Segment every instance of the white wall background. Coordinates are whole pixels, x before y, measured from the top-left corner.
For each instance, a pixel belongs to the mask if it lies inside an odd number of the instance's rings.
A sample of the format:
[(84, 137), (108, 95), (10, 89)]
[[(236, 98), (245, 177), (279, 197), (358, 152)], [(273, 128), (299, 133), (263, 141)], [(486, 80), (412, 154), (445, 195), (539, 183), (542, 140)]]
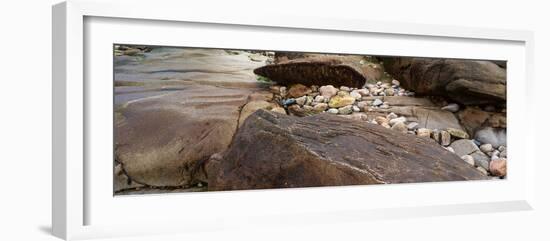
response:
[[(222, 233), (206, 233), (173, 237), (149, 237), (116, 239), (121, 240), (162, 240), (168, 239), (225, 240), (364, 240), (368, 239), (445, 240), (549, 240), (550, 198), (549, 180), (546, 176), (550, 169), (547, 147), (550, 133), (550, 103), (546, 100), (550, 85), (547, 74), (550, 62), (547, 56), (550, 52), (550, 8), (542, 1), (514, 1), (509, 3), (501, 1), (457, 0), (453, 1), (397, 0), (375, 2), (343, 0), (321, 2), (317, 1), (277, 0), (271, 1), (221, 1), (213, 2), (201, 0), (199, 4), (210, 7), (213, 14), (261, 12), (281, 12), (306, 18), (310, 16), (323, 16), (405, 22), (533, 30), (535, 34), (535, 60), (536, 96), (532, 105), (536, 105), (537, 115), (529, 117), (536, 120), (538, 160), (537, 171), (537, 198), (534, 211), (525, 212), (454, 216), (314, 226), (310, 225), (274, 230), (227, 230)], [(51, 5), (59, 2), (52, 0), (18, 0), (3, 3), (0, 9), (0, 177), (0, 240), (57, 240), (50, 234), (51, 204), (51, 22)]]

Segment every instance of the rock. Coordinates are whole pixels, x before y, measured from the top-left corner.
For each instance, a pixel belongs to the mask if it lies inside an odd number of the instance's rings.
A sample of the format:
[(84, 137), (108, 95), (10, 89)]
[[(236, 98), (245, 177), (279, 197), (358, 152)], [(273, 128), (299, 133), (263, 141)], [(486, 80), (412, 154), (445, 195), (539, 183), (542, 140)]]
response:
[(282, 105), (287, 106), (292, 105), (297, 103), (296, 100), (297, 99), (291, 98), (289, 99), (287, 99), (282, 102)]
[(473, 143), (473, 141), (466, 139), (461, 139), (453, 142), (450, 146), (454, 149), (458, 156), (462, 156), (471, 154), (479, 150), (478, 146)]
[(271, 110), (271, 111), (283, 114), (286, 114), (286, 110), (282, 107), (276, 107), (272, 109)]
[(507, 158), (507, 150), (505, 149), (499, 153), (499, 157), (502, 158)]
[(280, 94), (282, 97), (286, 97), (288, 94), (287, 88), (285, 86), (281, 86), (283, 87), (280, 87)]
[(376, 116), (374, 120), (380, 125), (384, 123), (388, 124), (388, 122), (389, 122), (387, 118), (380, 116)]
[(355, 90), (356, 92), (362, 96), (368, 96), (370, 92), (368, 89), (362, 88), (360, 89)]
[(360, 94), (356, 91), (352, 91), (350, 94), (350, 96), (356, 99), (357, 100), (361, 100), (362, 97), (361, 94)]
[(249, 102), (242, 108), (241, 113), (239, 119), (239, 126), (241, 126), (245, 119), (254, 112), (259, 109), (272, 110), (275, 106), (275, 105), (266, 101), (253, 101)]
[(300, 105), (305, 105), (307, 100), (307, 96), (303, 96), (295, 99), (297, 104)]
[(407, 124), (407, 128), (410, 130), (416, 130), (418, 126), (418, 123), (416, 122), (409, 122), (411, 123)]
[(314, 98), (314, 102), (321, 103), (323, 103), (325, 99), (325, 97), (321, 95), (319, 95)]
[(357, 107), (362, 111), (366, 111), (366, 109), (368, 106), (368, 101), (361, 101), (357, 103)]
[(342, 91), (349, 92), (351, 91), (349, 87), (345, 86), (340, 86), (340, 90)]
[(455, 103), (452, 103), (448, 105), (441, 108), (443, 110), (452, 112), (456, 112), (460, 109), (459, 105)]
[(385, 128), (388, 129), (392, 128), (391, 127), (386, 121), (385, 123), (381, 123), (380, 125)]
[(394, 119), (399, 117), (394, 113), (392, 112), (385, 117), (389, 120)]
[(475, 161), (476, 166), (478, 166), (482, 167), (486, 170), (489, 170), (489, 165), (490, 159), (487, 155), (482, 152), (478, 150), (470, 154), (474, 159)]
[(345, 86), (358, 88), (362, 87), (369, 76), (368, 72), (372, 72), (371, 67), (366, 66), (362, 66), (357, 62), (349, 61), (355, 57), (337, 56), (332, 56), (327, 55), (323, 56), (300, 58), (287, 61), (282, 61), (275, 64), (270, 64), (254, 69), (255, 74), (266, 77), (280, 84), (303, 84), (308, 86), (315, 85), (324, 85)]
[(446, 149), (450, 152), (455, 153), (455, 150), (451, 147), (445, 147), (445, 149)]
[(327, 85), (325, 86), (321, 86), (319, 89), (320, 94), (326, 99), (329, 99), (334, 96), (338, 93), (338, 89), (331, 85)]
[(440, 143), (441, 143), (441, 131), (436, 129), (432, 131), (431, 136), (431, 137), (435, 142)]
[(463, 159), (464, 161), (472, 166), (475, 166), (475, 162), (473, 157), (469, 155), (465, 155), (461, 157), (462, 161)]
[(388, 109), (389, 107), (389, 105), (385, 104), (383, 104), (379, 106), (379, 108), (384, 109)]
[(425, 128), (419, 128), (417, 131), (417, 136), (422, 137), (430, 138), (431, 132), (433, 132), (429, 129)]
[(359, 107), (357, 106), (352, 106), (352, 107), (353, 112), (360, 112), (361, 111)]
[(386, 96), (393, 96), (394, 94), (394, 90), (391, 88), (389, 88), (384, 91), (384, 92)]
[(493, 150), (493, 146), (489, 143), (485, 144), (484, 144), (479, 147), (482, 152), (487, 153), (491, 152)]
[(479, 166), (475, 169), (477, 170), (484, 175), (488, 175), (488, 174), (487, 170), (480, 166)]
[(403, 57), (381, 57), (385, 70), (393, 76), (399, 78), (402, 87), (422, 95), (436, 95), (445, 96), (461, 104), (468, 105), (498, 104), (506, 101), (506, 69), (503, 68), (490, 61), (484, 61), (453, 59), (429, 58)]
[(383, 104), (382, 100), (378, 99), (375, 99), (372, 103), (373, 106), (379, 106)]
[(506, 159), (502, 158), (498, 158), (500, 159), (493, 160), (491, 161), (489, 169), (490, 173), (495, 176), (502, 177), (506, 176), (507, 174), (507, 166)]
[(445, 131), (441, 131), (440, 134), (440, 141), (439, 143), (444, 146), (447, 146), (451, 144), (451, 134), (449, 132)]
[(469, 137), (469, 135), (464, 131), (459, 129), (451, 128), (447, 128), (446, 131), (452, 136), (457, 137), (455, 138), (468, 139)]
[(347, 91), (340, 90), (339, 92), (338, 90), (337, 96), (343, 97), (350, 96), (350, 93)]
[(498, 113), (491, 115), (491, 117), (486, 121), (488, 121), (488, 125), (494, 128), (506, 128), (507, 126), (507, 121), (506, 117), (504, 113)]
[(135, 182), (154, 187), (181, 186), (191, 185), (201, 164), (212, 154), (222, 152), (228, 147), (239, 124), (241, 107), (245, 105), (248, 97), (254, 91), (244, 88), (226, 88), (195, 84), (185, 86), (185, 90), (169, 92), (154, 98), (148, 98), (138, 99), (127, 103), (118, 110), (124, 119), (116, 124), (114, 129), (116, 140), (114, 153), (116, 161), (122, 164), (127, 175)]
[(355, 103), (355, 98), (354, 98), (350, 96), (340, 96), (338, 95), (333, 97), (329, 100), (329, 104), (328, 105), (332, 108), (336, 108), (343, 107), (349, 105), (351, 105)]
[(304, 85), (300, 84), (293, 84), (290, 88), (288, 92), (288, 95), (291, 97), (296, 98), (304, 96), (312, 92), (310, 88)]
[(113, 178), (114, 183), (113, 184), (114, 192), (118, 192), (123, 191), (129, 189), (134, 189), (138, 188), (145, 187), (144, 185), (131, 180), (125, 173), (123, 169), (121, 164), (116, 164), (115, 168), (114, 169), (114, 180)]
[(397, 123), (404, 123), (408, 120), (404, 117), (397, 117), (399, 118), (394, 118), (389, 120), (389, 124), (392, 126), (396, 124)]
[(349, 105), (344, 107), (338, 108), (338, 113), (344, 115), (351, 114), (353, 112), (352, 107), (353, 106)]
[(402, 133), (407, 133), (408, 130), (405, 124), (403, 123), (405, 122), (398, 122), (393, 125), (392, 125), (391, 129)]
[(280, 90), (281, 86), (277, 85), (273, 85), (269, 86), (269, 89), (271, 93), (278, 95), (280, 95), (281, 91)]
[(288, 106), (288, 108), (287, 108), (290, 115), (301, 117), (304, 117), (309, 115), (313, 113), (307, 113), (307, 112), (304, 108), (299, 105), (295, 104), (295, 105)]
[(400, 86), (400, 82), (397, 80), (393, 79), (392, 81), (392, 85), (399, 86)]
[(301, 187), (378, 184), (387, 183), (411, 183), (441, 181), (472, 180), (487, 179), (454, 154), (445, 151), (427, 140), (410, 135), (404, 135), (378, 126), (334, 116), (323, 114), (300, 118), (259, 110), (252, 115), (238, 131), (230, 147), (220, 160), (209, 161), (205, 167), (208, 178), (208, 190), (232, 190)]
[(499, 146), (498, 149), (498, 151), (502, 152), (506, 150), (506, 147), (504, 146)]
[(506, 129), (501, 129), (489, 127), (487, 127), (477, 131), (475, 134), (475, 139), (484, 144), (488, 143), (492, 145), (493, 146), (506, 146)]
[(483, 125), (490, 116), (490, 114), (477, 108), (471, 107), (467, 107), (459, 112), (458, 111), (458, 116), (461, 122), (466, 130), (469, 134), (469, 135), (474, 136), (476, 129), (477, 129), (483, 126)]
[(316, 104), (313, 108), (315, 111), (319, 113), (324, 111), (327, 110), (328, 106), (328, 104), (324, 103), (320, 103)]
[(339, 113), (338, 109), (334, 108), (331, 108), (327, 110), (328, 113), (333, 114), (338, 114)]
[(256, 91), (249, 95), (248, 99), (249, 103), (251, 101), (272, 101), (273, 99), (273, 93), (266, 91)]

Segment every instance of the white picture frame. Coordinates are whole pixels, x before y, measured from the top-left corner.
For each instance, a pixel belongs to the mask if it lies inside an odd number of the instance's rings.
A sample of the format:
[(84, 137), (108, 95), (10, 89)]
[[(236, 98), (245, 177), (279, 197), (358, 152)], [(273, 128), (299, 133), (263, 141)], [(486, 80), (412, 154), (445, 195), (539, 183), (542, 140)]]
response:
[[(533, 128), (528, 128), (519, 134), (516, 127), (533, 111), (522, 107), (529, 101), (532, 83), (533, 63), (533, 33), (528, 31), (490, 29), (340, 19), (302, 18), (281, 15), (258, 18), (236, 14), (210, 15), (206, 10), (194, 9), (192, 4), (179, 1), (153, 1), (127, 7), (128, 1), (71, 0), (53, 6), (53, 169), (52, 220), (53, 234), (66, 240), (102, 237), (200, 231), (246, 225), (270, 226), (278, 223), (297, 224), (302, 222), (319, 223), (392, 218), (523, 210), (533, 209), (535, 161)], [(125, 24), (124, 28), (151, 22), (147, 28), (152, 31), (158, 30), (158, 39), (137, 33), (127, 35), (126, 41), (145, 44), (170, 45), (194, 45), (175, 32), (173, 39), (162, 37), (164, 24), (181, 29), (190, 24), (205, 24), (201, 31), (209, 31), (208, 26), (213, 26), (213, 31), (233, 29), (251, 34), (261, 30), (264, 34), (303, 34), (306, 40), (309, 33), (337, 38), (341, 35), (390, 40), (423, 41), (436, 47), (398, 48), (392, 54), (415, 56), (446, 56), (438, 54), (438, 48), (453, 46), (462, 51), (448, 52), (447, 57), (482, 59), (486, 57), (509, 61), (508, 106), (510, 174), (506, 180), (498, 182), (438, 183), (316, 188), (284, 190), (240, 191), (216, 193), (156, 195), (116, 198), (94, 190), (112, 183), (112, 178), (96, 185), (94, 176), (110, 172), (90, 160), (90, 144), (102, 139), (100, 134), (89, 140), (89, 123), (100, 123), (99, 118), (109, 119), (113, 109), (102, 109), (104, 114), (94, 111), (95, 104), (89, 103), (99, 93), (111, 92), (112, 82), (106, 85), (88, 84), (84, 78), (91, 78), (85, 68), (101, 69), (94, 64), (106, 55), (100, 53), (96, 59), (89, 60), (86, 41), (93, 40), (108, 42), (114, 40), (100, 26), (107, 24), (117, 27), (111, 20)], [(183, 202), (193, 205), (208, 205), (214, 208), (201, 219), (196, 212), (187, 212), (190, 216), (182, 218), (181, 212), (174, 210), (175, 205)], [(440, 200), (426, 201), (416, 197), (420, 192), (428, 198), (445, 190), (456, 190)], [(143, 217), (130, 216), (132, 209), (145, 207), (158, 204), (159, 209), (141, 213)], [(330, 41), (307, 47), (310, 51), (331, 51)], [(245, 48), (246, 41), (232, 41), (229, 36), (224, 47)], [(269, 43), (274, 49), (292, 50), (288, 43)], [(472, 195), (483, 190), (493, 190), (494, 196)], [(91, 30), (86, 28), (86, 24), (98, 24), (93, 19), (106, 19)], [(278, 207), (265, 208), (263, 204), (278, 201)], [(213, 41), (199, 47), (216, 47), (217, 42)], [(340, 52), (358, 53), (352, 46)], [(348, 200), (345, 207), (330, 204)], [(487, 50), (477, 54), (472, 52), (483, 48)], [(228, 205), (232, 205), (233, 210), (224, 210)], [(248, 43), (251, 49), (268, 46), (252, 46)], [(397, 200), (404, 196), (411, 200)], [(152, 5), (157, 11), (149, 11)], [(100, 217), (93, 221), (89, 217)], [(89, 37), (90, 33), (99, 38)], [(363, 207), (366, 202), (370, 208)], [(118, 40), (126, 38), (121, 35)], [(306, 47), (295, 47), (300, 50)]]

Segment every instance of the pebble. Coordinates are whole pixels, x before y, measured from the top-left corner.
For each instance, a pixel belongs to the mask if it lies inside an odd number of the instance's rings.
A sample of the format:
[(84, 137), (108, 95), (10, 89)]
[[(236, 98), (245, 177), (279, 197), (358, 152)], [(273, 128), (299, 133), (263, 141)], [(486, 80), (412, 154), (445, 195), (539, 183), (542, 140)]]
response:
[(393, 96), (394, 94), (394, 90), (391, 88), (387, 89), (385, 91), (386, 96)]
[(500, 146), (499, 145), (498, 150), (501, 152), (505, 151), (506, 147), (504, 146)]
[(446, 147), (444, 148), (453, 153), (455, 153), (455, 152), (454, 148), (450, 147)]
[(476, 166), (478, 166), (482, 167), (487, 170), (489, 169), (489, 164), (490, 160), (488, 156), (479, 150), (469, 154), (474, 158)]
[(341, 86), (340, 89), (342, 91), (344, 91), (349, 92), (350, 90), (350, 88), (345, 86)]
[(384, 123), (388, 124), (388, 122), (387, 118), (380, 116), (376, 116), (374, 120), (375, 120), (377, 124), (382, 125)]
[(341, 114), (345, 115), (353, 113), (352, 112), (352, 105), (347, 105), (349, 106), (342, 107), (338, 109), (338, 113)]
[(400, 82), (397, 80), (393, 79), (392, 82), (392, 84), (396, 86), (400, 86)]
[(334, 108), (329, 108), (327, 112), (331, 114), (338, 114), (339, 113), (338, 109)]
[(408, 129), (411, 130), (415, 130), (418, 126), (419, 124), (416, 122), (410, 122), (407, 126)]
[(337, 96), (339, 96), (343, 97), (348, 96), (350, 95), (348, 91), (343, 91), (341, 90), (337, 92)]
[(460, 109), (459, 105), (455, 103), (452, 103), (445, 106), (440, 109), (452, 112), (456, 112)]
[(383, 104), (383, 102), (379, 99), (375, 99), (372, 104), (374, 106), (379, 106)]
[(325, 96), (319, 95), (315, 97), (314, 100), (316, 102), (320, 103), (324, 102), (325, 98), (323, 97)]
[(507, 160), (503, 158), (501, 158), (491, 161), (489, 168), (490, 173), (495, 176), (502, 177), (506, 176), (507, 172)]
[(392, 127), (387, 123), (382, 123), (381, 126), (382, 126), (389, 129), (390, 128)]
[(431, 134), (431, 138), (435, 140), (438, 143), (442, 142), (441, 141), (441, 131), (437, 129), (433, 130)]
[(361, 101), (357, 103), (357, 106), (360, 110), (365, 111), (365, 109), (368, 105), (368, 101)]
[(303, 97), (296, 98), (295, 100), (297, 104), (302, 105), (302, 106), (306, 104), (307, 98), (306, 96), (301, 96)]
[(479, 147), (482, 152), (487, 153), (491, 152), (493, 149), (492, 145), (489, 143), (485, 144), (484, 144)]
[(445, 130), (451, 134), (449, 135), (462, 139), (468, 139), (469, 137), (469, 135), (464, 131), (458, 129), (452, 128), (447, 128), (447, 130)]
[(370, 92), (368, 89), (363, 88), (361, 89), (356, 90), (357, 92), (358, 93), (362, 96), (368, 96)]
[(287, 88), (284, 86), (280, 87), (280, 88), (279, 92), (282, 97), (286, 97), (287, 93)]
[(447, 146), (451, 144), (451, 136), (449, 132), (445, 131), (441, 131), (440, 136), (440, 144), (444, 146)]
[(319, 89), (320, 94), (326, 99), (329, 99), (337, 94), (338, 90), (334, 86), (330, 85), (325, 85), (327, 86), (321, 86)]
[(389, 120), (389, 124), (392, 126), (398, 123), (403, 123), (407, 121), (408, 120), (404, 117), (400, 117), (396, 118)]
[(392, 112), (385, 117), (390, 120), (393, 119), (397, 118), (398, 116), (394, 113)]
[(328, 104), (324, 103), (319, 103), (317, 104), (313, 107), (314, 111), (319, 112), (325, 111), (328, 107)]
[(429, 138), (431, 134), (432, 131), (430, 129), (424, 128), (419, 128), (417, 131), (417, 136), (421, 137), (425, 137)]
[(389, 105), (385, 104), (383, 104), (379, 106), (379, 108), (384, 109), (388, 109), (389, 107)]
[(351, 105), (355, 103), (355, 98), (354, 98), (350, 96), (341, 96), (337, 95), (337, 96), (332, 97), (328, 103), (330, 107), (335, 108), (343, 107), (349, 105)]
[(500, 152), (497, 150), (495, 150), (491, 155), (491, 160), (495, 160), (500, 158)]
[(353, 91), (350, 93), (350, 96), (356, 99), (356, 100), (360, 100), (362, 98), (361, 94), (357, 93), (359, 92)]
[(312, 92), (312, 90), (308, 87), (304, 85), (300, 84), (293, 84), (288, 91), (289, 96), (292, 97), (297, 98), (308, 94)]
[(481, 167), (477, 167), (476, 169), (485, 175), (488, 175), (487, 169), (486, 171), (485, 169)]
[(408, 130), (405, 124), (403, 123), (405, 122), (398, 122), (393, 125), (392, 125), (391, 129), (402, 133), (407, 133)]
[(291, 105), (296, 103), (296, 100), (292, 98), (284, 100), (283, 99), (282, 105), (286, 106)]
[(354, 105), (355, 106), (352, 106), (353, 113), (354, 112), (360, 112), (361, 111), (359, 107)]
[(471, 165), (471, 166), (475, 166), (475, 162), (473, 157), (469, 155), (464, 155), (460, 158), (463, 160), (467, 163)]
[(502, 158), (507, 158), (507, 151), (505, 148), (504, 150), (500, 152), (499, 157)]
[(286, 110), (282, 107), (276, 107), (272, 109), (271, 110), (271, 111), (283, 114), (286, 114)]

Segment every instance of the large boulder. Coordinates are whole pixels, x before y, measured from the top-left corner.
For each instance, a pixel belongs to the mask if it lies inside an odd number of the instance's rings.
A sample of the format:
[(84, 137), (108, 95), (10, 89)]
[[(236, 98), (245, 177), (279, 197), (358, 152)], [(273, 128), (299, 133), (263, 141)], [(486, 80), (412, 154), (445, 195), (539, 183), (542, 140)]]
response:
[[(115, 158), (121, 165), (125, 173), (132, 181), (149, 186), (161, 187), (170, 186), (187, 186), (192, 184), (195, 175), (202, 163), (215, 153), (224, 151), (229, 145), (238, 126), (241, 108), (247, 103), (247, 99), (253, 90), (243, 88), (237, 89), (225, 88), (203, 85), (189, 85), (181, 90), (153, 97), (126, 102), (117, 112), (115, 134)], [(269, 104), (259, 101), (253, 101), (255, 106), (249, 105), (247, 109), (263, 108)]]
[(418, 94), (425, 95), (435, 95), (446, 96), (453, 100), (466, 105), (479, 104), (501, 104), (505, 102), (506, 98), (506, 69), (490, 61), (427, 58), (405, 57), (382, 57), (385, 70), (400, 81), (401, 85), (405, 88), (414, 91)]
[(231, 145), (221, 156), (217, 155), (206, 163), (209, 190), (228, 190), (347, 185), (364, 184), (404, 183), (487, 179), (487, 178), (454, 154), (446, 150), (432, 141), (412, 135), (405, 135), (376, 125), (326, 114), (321, 114), (302, 118), (289, 116), (260, 109), (251, 115), (237, 132)]
[(295, 84), (302, 84), (307, 86), (316, 85), (332, 85), (337, 87), (344, 86), (361, 88), (367, 80), (373, 80), (380, 77), (383, 70), (379, 67), (375, 67), (371, 64), (364, 64), (358, 56), (315, 55), (283, 61), (278, 61), (278, 63), (264, 66), (255, 69), (254, 73), (258, 75), (266, 77), (280, 84), (286, 85)]

